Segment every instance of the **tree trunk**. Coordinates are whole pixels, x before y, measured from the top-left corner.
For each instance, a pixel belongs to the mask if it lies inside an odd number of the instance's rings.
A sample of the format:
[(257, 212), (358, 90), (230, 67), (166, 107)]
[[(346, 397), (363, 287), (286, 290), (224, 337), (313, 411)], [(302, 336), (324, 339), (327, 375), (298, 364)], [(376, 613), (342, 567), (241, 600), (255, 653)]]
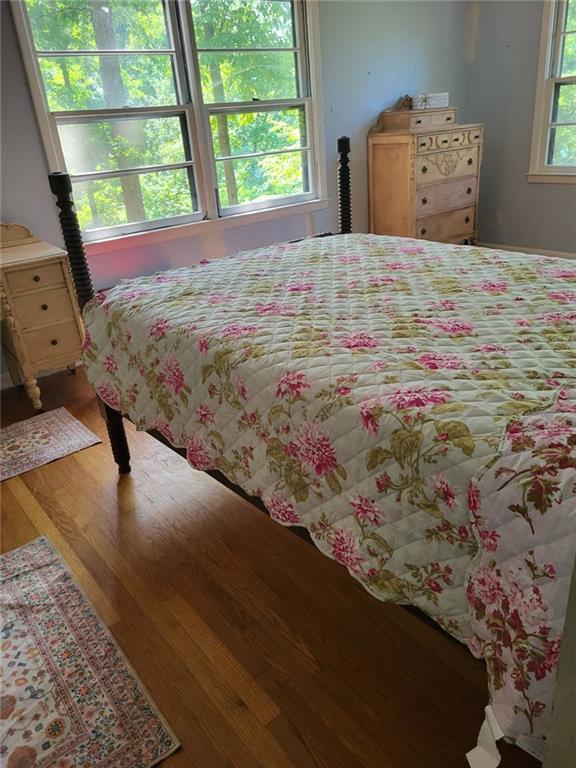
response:
[[(125, 106), (127, 99), (126, 92), (117, 58), (102, 55), (100, 59), (100, 69), (106, 105), (114, 107)], [(117, 48), (112, 21), (112, 13), (107, 0), (90, 0), (92, 22), (95, 34), (96, 44), (99, 49), (112, 49)], [(139, 176), (121, 176), (120, 180), (128, 221), (133, 222), (146, 220), (146, 215)], [(130, 136), (123, 130), (122, 124), (111, 122), (111, 136), (129, 140)], [(121, 150), (115, 155), (119, 168), (128, 168), (130, 164)]]
[[(309, 177), (309, 157), (308, 152), (301, 152), (302, 173), (303, 183), (303, 192), (310, 192)], [(302, 107), (299, 111), (299, 123), (301, 142), (306, 145), (308, 144), (305, 110)]]
[(95, 197), (89, 186), (88, 191), (88, 199), (94, 226), (97, 227), (101, 226), (100, 222), (100, 218), (96, 203), (94, 198)]
[[(227, 118), (227, 114), (217, 114), (216, 116), (218, 143), (220, 154), (224, 156), (231, 156), (231, 150), (229, 132)], [(222, 161), (223, 167), (228, 201), (228, 205), (234, 205), (238, 204), (238, 192), (234, 169), (233, 161), (226, 160)], [(222, 104), (225, 100), (225, 92), (222, 85), (220, 68), (218, 63), (211, 60), (209, 65), (209, 69), (213, 92), (216, 101)], [(205, 35), (208, 40), (214, 38), (214, 30), (212, 24), (207, 24), (205, 31)]]

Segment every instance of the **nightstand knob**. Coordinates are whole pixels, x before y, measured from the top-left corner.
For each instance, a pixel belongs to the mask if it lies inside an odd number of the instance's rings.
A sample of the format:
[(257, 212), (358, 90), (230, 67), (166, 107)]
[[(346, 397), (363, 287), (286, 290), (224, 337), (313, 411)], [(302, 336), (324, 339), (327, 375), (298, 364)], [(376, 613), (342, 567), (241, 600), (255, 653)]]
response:
[(473, 163), (473, 159), (471, 158), (469, 158), (467, 162), (468, 165), (472, 165)]
[(46, 304), (42, 304), (41, 307), (42, 310), (46, 311), (48, 309), (48, 305)]
[(56, 339), (52, 339), (50, 343), (54, 346), (58, 345), (58, 340)]
[(422, 173), (427, 173), (427, 169), (428, 170), (426, 166), (423, 166), (422, 169)]
[(426, 233), (426, 228), (422, 228), (420, 231), (420, 234), (425, 235)]
[(470, 222), (470, 218), (471, 217), (467, 216), (465, 218), (465, 223), (469, 223)]
[(427, 202), (427, 197), (423, 197), (421, 202), (422, 202), (423, 205), (426, 205), (428, 201)]
[(473, 188), (469, 187), (466, 190), (467, 195), (472, 193), (472, 189)]
[(39, 275), (34, 275), (33, 278), (34, 282), (39, 282), (41, 278), (40, 277)]

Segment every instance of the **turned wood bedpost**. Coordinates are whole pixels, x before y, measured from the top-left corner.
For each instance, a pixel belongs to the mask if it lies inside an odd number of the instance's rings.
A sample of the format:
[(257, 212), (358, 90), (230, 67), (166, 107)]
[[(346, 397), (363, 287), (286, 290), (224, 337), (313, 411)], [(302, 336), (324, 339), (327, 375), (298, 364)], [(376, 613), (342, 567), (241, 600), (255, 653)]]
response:
[(339, 230), (340, 234), (352, 233), (351, 191), (349, 162), (350, 142), (349, 137), (343, 136), (338, 139), (337, 147), (339, 156), (338, 175), (338, 204)]
[(59, 219), (80, 308), (81, 309), (95, 294), (83, 243), (81, 231), (75, 210), (72, 195), (72, 189), (69, 174), (61, 172), (49, 173), (49, 179), (51, 191), (56, 197), (56, 204), (59, 209)]
[[(81, 231), (75, 210), (72, 195), (72, 187), (69, 174), (61, 172), (49, 173), (49, 179), (51, 191), (56, 197), (56, 204), (59, 209), (59, 219), (80, 308), (81, 310), (85, 305), (95, 294), (88, 263), (83, 243)], [(111, 408), (100, 401), (101, 410), (105, 419), (114, 457), (121, 474), (130, 473), (130, 454), (121, 413)]]

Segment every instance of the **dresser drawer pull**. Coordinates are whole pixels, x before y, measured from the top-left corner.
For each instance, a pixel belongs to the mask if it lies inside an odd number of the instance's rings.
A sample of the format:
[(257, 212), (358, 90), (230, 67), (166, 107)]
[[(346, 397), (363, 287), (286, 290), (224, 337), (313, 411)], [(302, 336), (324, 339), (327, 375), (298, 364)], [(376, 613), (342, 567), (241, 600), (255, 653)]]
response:
[(472, 192), (472, 188), (470, 187), (469, 186), (466, 190), (466, 194), (471, 194)]
[(423, 205), (426, 205), (428, 201), (427, 198), (428, 197), (423, 197), (421, 202), (422, 202)]
[(40, 278), (41, 279), (39, 275), (34, 275), (33, 277), (33, 281), (36, 282), (40, 282)]
[(426, 228), (421, 228), (420, 233), (420, 234), (425, 235), (426, 233)]
[(465, 218), (465, 223), (469, 223), (470, 222), (470, 218), (471, 217), (467, 216)]
[(54, 346), (58, 345), (58, 340), (56, 339), (52, 339), (50, 343), (51, 343), (52, 346)]
[(48, 310), (48, 305), (46, 304), (42, 304), (41, 307), (42, 310), (44, 311)]
[(468, 165), (472, 165), (473, 163), (473, 159), (471, 158), (469, 158), (467, 162)]
[(427, 166), (423, 166), (422, 169), (422, 173), (427, 173), (428, 169), (427, 170)]

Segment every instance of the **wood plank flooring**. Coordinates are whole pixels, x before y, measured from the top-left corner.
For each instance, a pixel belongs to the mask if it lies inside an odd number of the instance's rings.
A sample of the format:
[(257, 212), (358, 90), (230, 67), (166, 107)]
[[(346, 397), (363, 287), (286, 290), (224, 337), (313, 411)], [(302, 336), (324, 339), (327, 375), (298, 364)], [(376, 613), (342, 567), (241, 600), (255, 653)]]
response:
[[(133, 475), (118, 478), (93, 395), (80, 370), (76, 375), (60, 374), (41, 381), (45, 409), (65, 406), (106, 442), (2, 483), (2, 552), (19, 546), (45, 533), (59, 550), (184, 745), (161, 765), (171, 768), (466, 768), (465, 752), (475, 744), (487, 697), (484, 664), (416, 612), (379, 602), (365, 592), (344, 569), (205, 474), (192, 470), (182, 458), (128, 425)], [(24, 391), (12, 389), (2, 397), (3, 425), (34, 415)], [(514, 747), (503, 744), (501, 768), (533, 768), (540, 764)]]

